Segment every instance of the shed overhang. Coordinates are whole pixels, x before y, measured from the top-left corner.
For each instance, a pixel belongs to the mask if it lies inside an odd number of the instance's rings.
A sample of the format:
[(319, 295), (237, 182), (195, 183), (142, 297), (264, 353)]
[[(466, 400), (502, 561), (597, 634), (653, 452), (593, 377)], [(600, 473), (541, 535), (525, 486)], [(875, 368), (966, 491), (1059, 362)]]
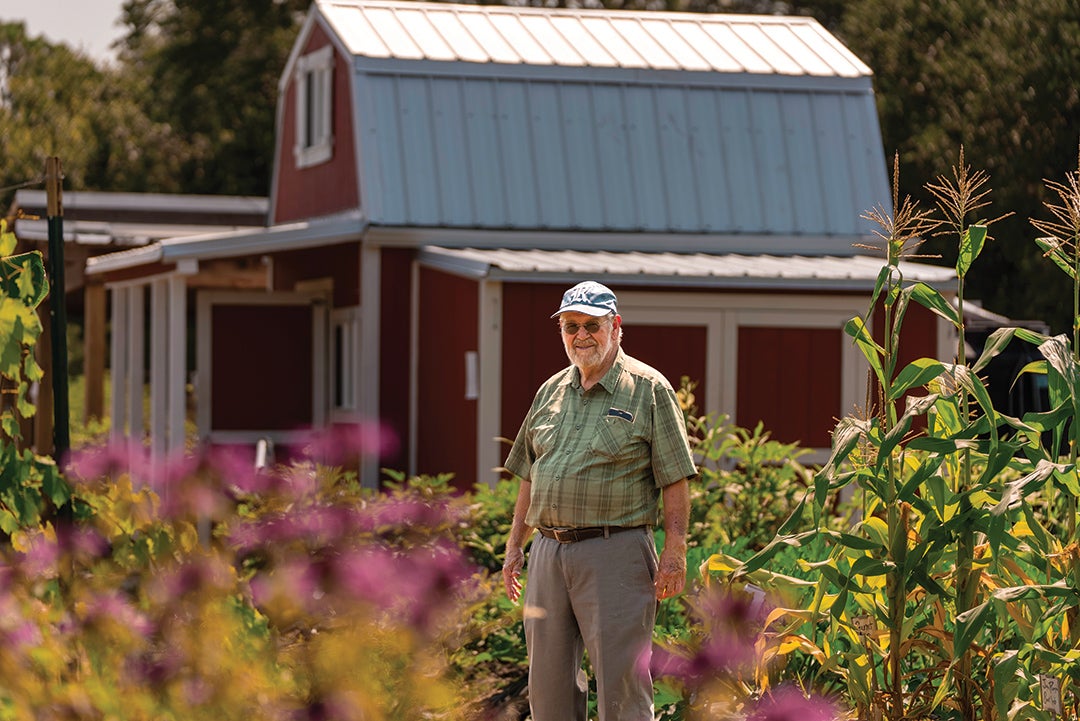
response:
[[(571, 283), (586, 279), (600, 279), (613, 284), (639, 286), (689, 286), (714, 289), (858, 292), (872, 292), (884, 263), (883, 259), (865, 255), (843, 256), (758, 255), (693, 253), (689, 254), (631, 252), (482, 249), (453, 249), (429, 246), (422, 249), (418, 258), (423, 265), (466, 277), (528, 283), (551, 282)], [(940, 291), (948, 292), (954, 287), (955, 274), (952, 268), (901, 261), (900, 268), (905, 280), (924, 283)]]

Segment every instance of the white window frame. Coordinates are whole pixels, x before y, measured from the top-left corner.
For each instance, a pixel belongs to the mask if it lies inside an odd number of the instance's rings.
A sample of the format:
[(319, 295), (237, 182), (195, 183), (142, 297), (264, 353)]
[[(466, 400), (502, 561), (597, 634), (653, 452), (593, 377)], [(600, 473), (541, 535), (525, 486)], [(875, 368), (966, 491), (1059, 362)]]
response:
[(268, 438), (276, 443), (294, 443), (304, 435), (289, 431), (228, 431), (214, 430), (211, 423), (212, 367), (213, 356), (211, 316), (215, 304), (241, 305), (288, 305), (309, 304), (312, 312), (312, 377), (311, 381), (312, 413), (312, 430), (327, 426), (327, 361), (326, 356), (328, 345), (326, 337), (327, 321), (326, 305), (321, 294), (297, 291), (278, 291), (269, 293), (227, 290), (201, 291), (197, 297), (196, 366), (195, 383), (197, 403), (197, 430), (199, 439), (222, 443), (254, 443), (263, 438)]
[[(295, 116), (296, 133), (294, 151), (297, 167), (302, 168), (313, 166), (330, 160), (333, 153), (333, 79), (334, 51), (332, 45), (327, 45), (298, 59), (295, 70), (296, 98)], [(309, 107), (313, 127), (309, 128)]]
[[(328, 378), (329, 383), (328, 392), (332, 421), (343, 421), (354, 416), (359, 410), (360, 392), (359, 371), (359, 363), (361, 339), (361, 306), (332, 309), (330, 318), (329, 345), (328, 353), (330, 364)], [(336, 382), (340, 376), (342, 386), (342, 403), (338, 403)], [(339, 360), (336, 345), (339, 329), (341, 334), (342, 347)]]

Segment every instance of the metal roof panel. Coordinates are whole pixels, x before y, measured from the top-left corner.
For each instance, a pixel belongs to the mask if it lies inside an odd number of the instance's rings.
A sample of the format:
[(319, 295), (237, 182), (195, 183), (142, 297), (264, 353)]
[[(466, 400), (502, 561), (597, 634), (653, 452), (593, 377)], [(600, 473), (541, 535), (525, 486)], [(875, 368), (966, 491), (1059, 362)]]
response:
[[(461, 269), (469, 268), (472, 276), (545, 283), (551, 276), (566, 277), (572, 276), (617, 278), (622, 282), (635, 278), (642, 284), (672, 284), (769, 288), (773, 287), (860, 290), (872, 290), (885, 259), (868, 256), (788, 256), (696, 253), (690, 254), (629, 252), (486, 249), (465, 248), (455, 249), (428, 246), (422, 249), (420, 261), (428, 266)], [(954, 270), (948, 267), (902, 261), (901, 266), (905, 279), (941, 287), (950, 285), (955, 279)]]
[[(687, 13), (475, 5), (389, 0), (317, 0), (316, 5), (355, 55), (376, 58), (415, 59), (589, 67), (644, 67), (650, 69), (850, 77), (870, 74), (869, 69), (813, 19), (802, 17), (750, 16), (715, 13)], [(459, 28), (469, 29), (473, 43), (462, 38)], [(706, 46), (699, 43), (706, 35), (714, 41)]]

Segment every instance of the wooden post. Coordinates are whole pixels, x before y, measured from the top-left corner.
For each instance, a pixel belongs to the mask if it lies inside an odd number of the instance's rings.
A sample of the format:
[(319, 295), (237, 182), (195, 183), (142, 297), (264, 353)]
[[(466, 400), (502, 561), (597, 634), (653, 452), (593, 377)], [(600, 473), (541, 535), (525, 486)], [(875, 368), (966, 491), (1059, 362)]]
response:
[(52, 387), (53, 397), (53, 453), (58, 462), (63, 463), (70, 448), (69, 419), (66, 296), (65, 280), (62, 193), (62, 173), (59, 157), (46, 158), (45, 180), (46, 184), (48, 235), (48, 265), (50, 285), (51, 350), (53, 377)]
[(105, 413), (104, 400), (104, 377), (106, 346), (106, 315), (107, 301), (106, 290), (102, 282), (88, 281), (84, 290), (84, 315), (85, 319), (84, 334), (85, 396), (85, 421), (104, 418)]

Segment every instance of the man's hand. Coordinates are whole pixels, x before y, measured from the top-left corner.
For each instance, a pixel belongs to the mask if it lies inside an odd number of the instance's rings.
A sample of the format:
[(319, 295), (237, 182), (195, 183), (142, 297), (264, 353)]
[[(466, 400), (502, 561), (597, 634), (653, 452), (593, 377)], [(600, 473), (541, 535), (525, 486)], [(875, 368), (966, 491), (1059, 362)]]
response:
[(683, 591), (686, 578), (686, 545), (666, 543), (660, 556), (658, 569), (654, 584), (657, 600), (662, 600), (675, 596)]
[(519, 578), (521, 572), (524, 566), (525, 559), (523, 550), (519, 547), (513, 547), (508, 545), (502, 571), (504, 583), (507, 595), (511, 601), (516, 602), (520, 597), (522, 587)]

